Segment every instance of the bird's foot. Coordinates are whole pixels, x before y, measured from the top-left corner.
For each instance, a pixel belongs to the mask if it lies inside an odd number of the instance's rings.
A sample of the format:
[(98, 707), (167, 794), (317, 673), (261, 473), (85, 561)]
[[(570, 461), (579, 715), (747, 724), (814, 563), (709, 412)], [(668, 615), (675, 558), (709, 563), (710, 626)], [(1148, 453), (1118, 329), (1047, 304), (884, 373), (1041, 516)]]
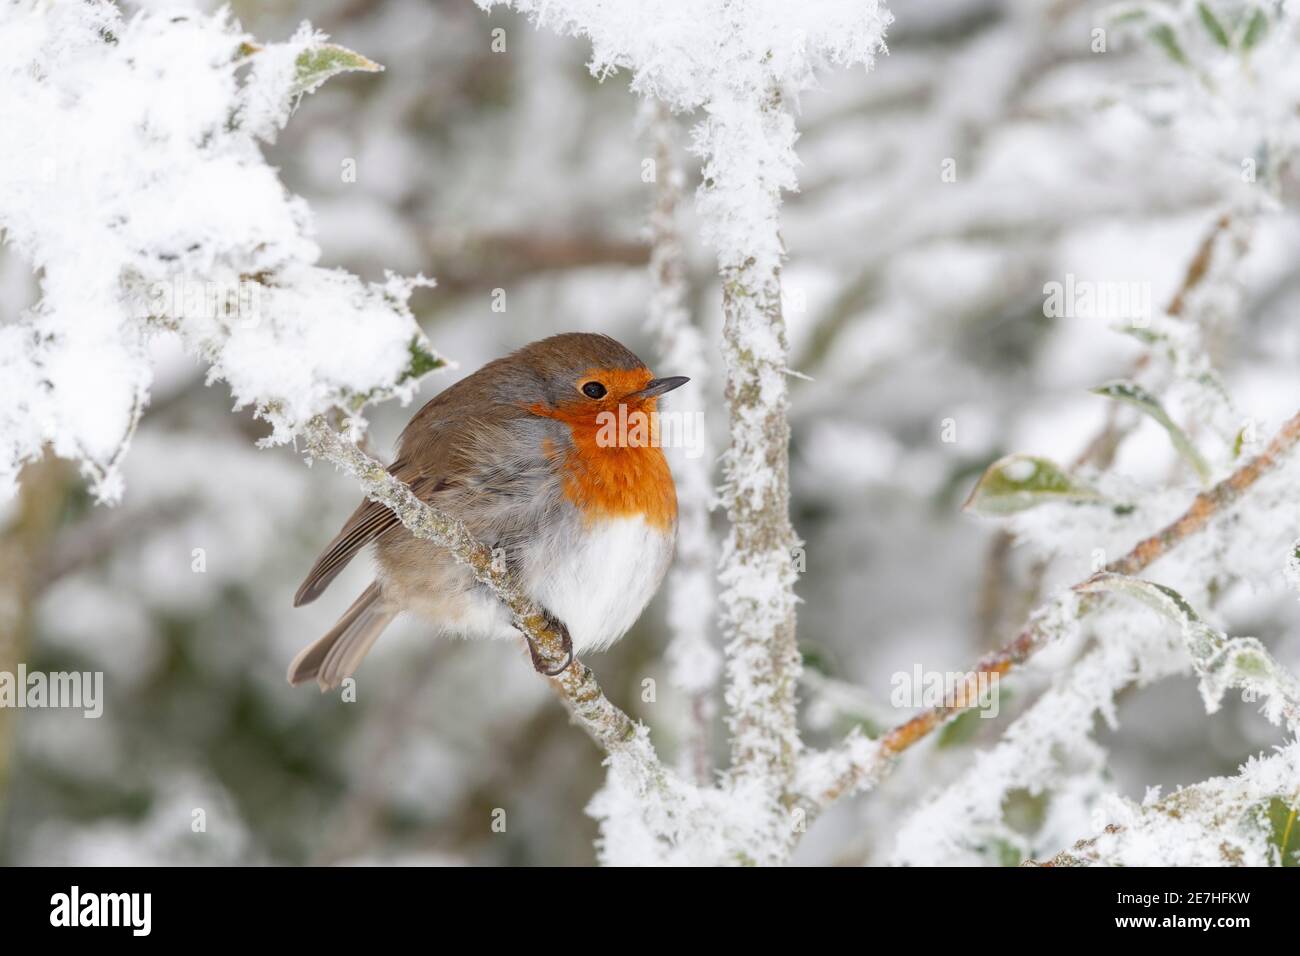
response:
[(525, 633), (526, 642), (534, 668), (538, 673), (548, 677), (555, 677), (562, 673), (569, 667), (573, 660), (573, 647), (571, 637), (564, 623), (549, 612), (543, 609), (548, 629), (559, 634), (562, 640), (562, 647), (565, 653), (565, 660), (559, 667), (549, 670), (547, 661), (543, 658), (531, 636)]

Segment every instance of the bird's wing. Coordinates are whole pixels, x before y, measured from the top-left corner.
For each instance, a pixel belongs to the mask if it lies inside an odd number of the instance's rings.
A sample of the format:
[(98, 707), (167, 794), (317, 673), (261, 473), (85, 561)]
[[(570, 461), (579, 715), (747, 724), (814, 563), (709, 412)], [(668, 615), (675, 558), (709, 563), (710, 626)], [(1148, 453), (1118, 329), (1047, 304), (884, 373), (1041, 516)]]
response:
[[(548, 498), (540, 487), (553, 472), (541, 451), (541, 433), (557, 423), (532, 417), (515, 405), (498, 403), (483, 398), (472, 375), (432, 399), (412, 418), (400, 437), (398, 458), (387, 470), (409, 485), (418, 498), (434, 503), (465, 521), (472, 532), (496, 544), (515, 537), (540, 505), (545, 508)], [(309, 603), (320, 595), (361, 549), (385, 535), (405, 533), (396, 515), (382, 503), (363, 501), (322, 553), (295, 594), (294, 607)]]
[[(463, 428), (464, 416), (454, 412), (472, 409), (478, 397), (473, 375), (436, 395), (414, 415), (400, 437), (398, 458), (388, 469), (391, 474), (408, 484), (417, 496), (424, 498), (445, 487), (441, 475), (448, 471), (448, 452), (463, 441), (458, 434)], [(294, 607), (311, 602), (322, 593), (359, 551), (382, 536), (396, 531), (400, 526), (399, 518), (386, 506), (366, 499), (361, 503), (318, 559), (295, 595)]]
[[(494, 546), (511, 543), (526, 532), (546, 509), (553, 507), (558, 486), (550, 450), (564, 444), (568, 430), (555, 421), (534, 417), (515, 403), (497, 401), (484, 370), (450, 386), (419, 409), (400, 437), (398, 459), (388, 471), (408, 484), (419, 498), (436, 503), (465, 522), (471, 532)], [(389, 507), (367, 500), (360, 505), (314, 565), (294, 597), (295, 607), (314, 600), (362, 548), (385, 535), (405, 533)]]
[(464, 421), (455, 434), (455, 443), (446, 448), (448, 466), (438, 504), (457, 516), (480, 542), (492, 548), (505, 548), (508, 563), (519, 557), (518, 546), (534, 536), (538, 528), (547, 525), (561, 499), (561, 478), (558, 464), (568, 446), (567, 426), (548, 419), (503, 411)]
[[(362, 548), (400, 526), (399, 518), (383, 503), (364, 500), (317, 560), (296, 593), (294, 599), (294, 607), (309, 603), (319, 596)], [(389, 472), (409, 485), (418, 496), (422, 497), (437, 490), (437, 478), (423, 473), (406, 459), (399, 459), (388, 468)]]

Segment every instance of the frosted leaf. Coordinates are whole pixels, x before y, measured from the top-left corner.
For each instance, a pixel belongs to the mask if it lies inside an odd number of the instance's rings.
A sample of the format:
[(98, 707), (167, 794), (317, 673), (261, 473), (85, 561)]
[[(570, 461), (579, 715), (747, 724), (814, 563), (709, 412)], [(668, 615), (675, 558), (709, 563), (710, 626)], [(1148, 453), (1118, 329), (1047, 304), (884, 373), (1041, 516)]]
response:
[(328, 79), (339, 74), (352, 71), (379, 72), (383, 70), (382, 66), (355, 52), (339, 45), (325, 43), (304, 50), (296, 56), (294, 82), (290, 89), (291, 94), (298, 95), (314, 92)]
[(1200, 690), (1208, 713), (1216, 713), (1228, 689), (1241, 688), (1254, 696), (1264, 695), (1267, 699), (1264, 711), (1271, 723), (1278, 724), (1284, 719), (1294, 726), (1300, 719), (1300, 682), (1275, 660), (1260, 641), (1252, 637), (1231, 638), (1206, 624), (1183, 596), (1173, 589), (1153, 582), (1117, 574), (1099, 574), (1077, 588), (1087, 593), (1114, 592), (1134, 597), (1179, 626), (1200, 679)]
[(1208, 463), (1188, 438), (1183, 429), (1174, 422), (1156, 397), (1136, 383), (1123, 381), (1115, 381), (1094, 388), (1092, 393), (1114, 399), (1134, 407), (1157, 422), (1166, 432), (1177, 451), (1193, 467), (1203, 484), (1208, 484), (1211, 474)]
[(1014, 453), (995, 462), (986, 469), (963, 506), (964, 510), (984, 516), (999, 516), (1026, 510), (1048, 502), (1103, 503), (1104, 499), (1093, 489), (1073, 479), (1058, 465), (1046, 458)]

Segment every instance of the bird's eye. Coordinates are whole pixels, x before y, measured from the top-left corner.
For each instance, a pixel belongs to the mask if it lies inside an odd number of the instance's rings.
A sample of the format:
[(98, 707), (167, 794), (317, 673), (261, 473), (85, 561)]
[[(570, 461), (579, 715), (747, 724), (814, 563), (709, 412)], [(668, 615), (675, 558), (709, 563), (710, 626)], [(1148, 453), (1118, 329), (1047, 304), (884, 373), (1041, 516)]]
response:
[(604, 385), (597, 381), (589, 381), (581, 386), (581, 390), (583, 394), (592, 399), (601, 399), (607, 394), (607, 390)]

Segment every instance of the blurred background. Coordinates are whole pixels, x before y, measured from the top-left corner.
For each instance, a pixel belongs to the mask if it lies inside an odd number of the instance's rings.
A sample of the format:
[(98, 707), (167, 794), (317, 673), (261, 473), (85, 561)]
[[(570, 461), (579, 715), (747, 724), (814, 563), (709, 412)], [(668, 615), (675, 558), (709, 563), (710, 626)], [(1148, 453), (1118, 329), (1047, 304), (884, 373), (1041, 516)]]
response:
[[(1087, 574), (1090, 549), (1064, 533), (1050, 562), (960, 509), (983, 467), (1012, 450), (1074, 461), (1110, 411), (1088, 388), (1129, 372), (1142, 344), (1109, 328), (1113, 316), (1044, 316), (1044, 284), (1067, 278), (1148, 283), (1157, 312), (1173, 298), (1205, 238), (1242, 200), (1235, 126), (1151, 95), (1177, 80), (1178, 65), (1142, 38), (1110, 33), (1104, 53), (1092, 48), (1103, 5), (1057, 0), (895, 0), (888, 53), (872, 71), (836, 71), (797, 104), (801, 188), (784, 207), (786, 309), (793, 365), (793, 522), (807, 544), (798, 634), (811, 672), (804, 691), (806, 740), (819, 744), (890, 718), (890, 676), (915, 664), (958, 671), (1012, 635), (1039, 593)], [(385, 634), (361, 670), (355, 703), (284, 683), (287, 661), (329, 626), (370, 578), (359, 560), (317, 604), (293, 610), (292, 592), (360, 498), (353, 483), (327, 467), (306, 468), (292, 449), (256, 450), (264, 425), (231, 410), (225, 386), (206, 387), (203, 366), (161, 340), (152, 403), (129, 454), (121, 505), (94, 507), (73, 467), (51, 460), (28, 468), (21, 497), (0, 507), (4, 635), (30, 670), (104, 671), (105, 712), (0, 710), (0, 863), (312, 863), (591, 864), (596, 827), (583, 808), (602, 782), (601, 756), (512, 644), (434, 643), (420, 622), (403, 620)], [(460, 368), (428, 376), (417, 403), (503, 352), (559, 330), (611, 333), (655, 366), (654, 339), (644, 330), (649, 292), (647, 215), (656, 188), (641, 177), (653, 149), (645, 111), (618, 75), (599, 83), (586, 71), (587, 46), (463, 0), (272, 0), (229, 5), (248, 31), (267, 40), (287, 39), (302, 19), (386, 66), (384, 74), (341, 76), (304, 102), (268, 155), (313, 210), (324, 262), (379, 280), (385, 269), (437, 278), (413, 303), (432, 344)], [(1225, 283), (1212, 352), (1237, 406), (1265, 436), (1300, 406), (1300, 219), (1285, 201), (1254, 217)], [(1278, 738), (1250, 705), (1236, 701), (1207, 718), (1193, 681), (1177, 679), (1123, 695), (1117, 731), (1102, 730), (1111, 788), (1130, 797), (1227, 773)], [(966, 765), (1043, 682), (1032, 673), (1005, 687), (1002, 719), (974, 721), (912, 753), (881, 789), (818, 820), (796, 859), (809, 864), (883, 862), (900, 813)], [(682, 703), (666, 679), (663, 593), (624, 642), (589, 660), (610, 698), (650, 725), (662, 752), (675, 753)], [(1265, 581), (1222, 609), (1224, 626), (1261, 637), (1283, 663), (1300, 666), (1300, 618), (1293, 592)], [(721, 294), (689, 202), (699, 166), (688, 153), (690, 116), (672, 124), (688, 187), (681, 215), (692, 311), (717, 361)], [(1138, 481), (1168, 478), (1168, 441), (1145, 425), (1118, 449), (1113, 470)], [(25, 262), (0, 249), (0, 322), (36, 301), (35, 280)], [(375, 408), (370, 446), (385, 458), (414, 407)], [(718, 372), (696, 402), (720, 448), (727, 428)], [(1294, 505), (1271, 516), (1300, 534)], [(657, 679), (656, 702), (642, 701), (644, 679)]]

